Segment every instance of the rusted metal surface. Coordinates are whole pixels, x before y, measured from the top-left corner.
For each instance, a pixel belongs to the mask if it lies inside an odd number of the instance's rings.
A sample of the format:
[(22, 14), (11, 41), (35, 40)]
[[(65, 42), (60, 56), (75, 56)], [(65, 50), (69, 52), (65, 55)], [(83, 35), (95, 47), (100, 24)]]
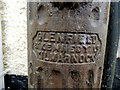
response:
[(32, 88), (100, 88), (103, 69), (104, 59), (105, 50), (106, 44), (106, 40), (109, 15), (109, 2), (104, 3), (98, 2), (63, 2), (65, 3), (57, 2), (29, 2), (28, 5), (28, 43), (29, 71), (29, 87)]

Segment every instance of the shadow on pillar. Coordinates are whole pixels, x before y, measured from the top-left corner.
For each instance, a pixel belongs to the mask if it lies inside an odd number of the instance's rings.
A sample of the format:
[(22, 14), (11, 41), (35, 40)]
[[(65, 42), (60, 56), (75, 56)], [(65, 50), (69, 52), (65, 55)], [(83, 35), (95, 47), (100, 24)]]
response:
[(113, 88), (115, 88), (120, 89), (120, 58), (118, 58), (116, 62), (116, 66), (114, 78)]

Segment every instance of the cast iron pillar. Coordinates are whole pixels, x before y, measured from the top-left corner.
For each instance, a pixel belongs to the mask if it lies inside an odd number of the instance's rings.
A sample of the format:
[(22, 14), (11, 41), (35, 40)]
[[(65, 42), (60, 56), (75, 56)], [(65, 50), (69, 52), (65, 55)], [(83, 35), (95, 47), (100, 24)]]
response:
[(59, 2), (59, 0), (53, 0), (57, 2), (51, 2), (48, 0), (46, 2), (43, 0), (37, 0), (42, 2), (29, 2), (28, 5), (28, 42), (29, 74), (29, 88), (100, 88), (101, 84), (103, 71), (104, 59), (106, 44), (106, 39), (108, 26), (109, 12), (110, 3), (108, 2), (79, 2), (79, 0), (74, 0), (74, 2), (67, 2), (70, 0), (64, 0), (64, 2)]

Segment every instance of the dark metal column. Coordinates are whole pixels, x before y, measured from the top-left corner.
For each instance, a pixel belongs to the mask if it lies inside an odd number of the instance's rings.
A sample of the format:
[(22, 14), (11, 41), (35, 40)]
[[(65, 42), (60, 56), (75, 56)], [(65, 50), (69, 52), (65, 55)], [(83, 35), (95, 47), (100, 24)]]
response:
[(104, 69), (102, 83), (102, 88), (109, 89), (107, 88), (112, 88), (113, 81), (114, 77), (115, 70), (116, 58), (118, 46), (119, 36), (119, 27), (118, 29), (119, 21), (118, 15), (119, 13), (118, 14), (119, 10), (118, 7), (119, 3), (117, 2), (112, 2), (111, 5), (111, 10), (110, 14), (109, 27), (108, 31), (107, 44), (105, 60)]

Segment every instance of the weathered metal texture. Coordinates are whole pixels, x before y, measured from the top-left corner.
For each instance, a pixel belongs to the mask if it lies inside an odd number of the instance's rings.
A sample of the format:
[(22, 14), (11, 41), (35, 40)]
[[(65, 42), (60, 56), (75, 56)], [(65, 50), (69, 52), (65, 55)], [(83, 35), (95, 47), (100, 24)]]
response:
[(30, 3), (29, 1), (28, 6), (28, 43), (29, 71), (29, 87), (32, 88), (100, 88), (101, 84), (102, 73), (103, 71), (104, 57), (106, 44), (106, 40), (108, 23), (109, 11), (109, 2), (105, 3), (98, 2), (87, 2), (89, 3), (83, 2), (66, 2), (62, 3), (54, 2), (34, 2)]

